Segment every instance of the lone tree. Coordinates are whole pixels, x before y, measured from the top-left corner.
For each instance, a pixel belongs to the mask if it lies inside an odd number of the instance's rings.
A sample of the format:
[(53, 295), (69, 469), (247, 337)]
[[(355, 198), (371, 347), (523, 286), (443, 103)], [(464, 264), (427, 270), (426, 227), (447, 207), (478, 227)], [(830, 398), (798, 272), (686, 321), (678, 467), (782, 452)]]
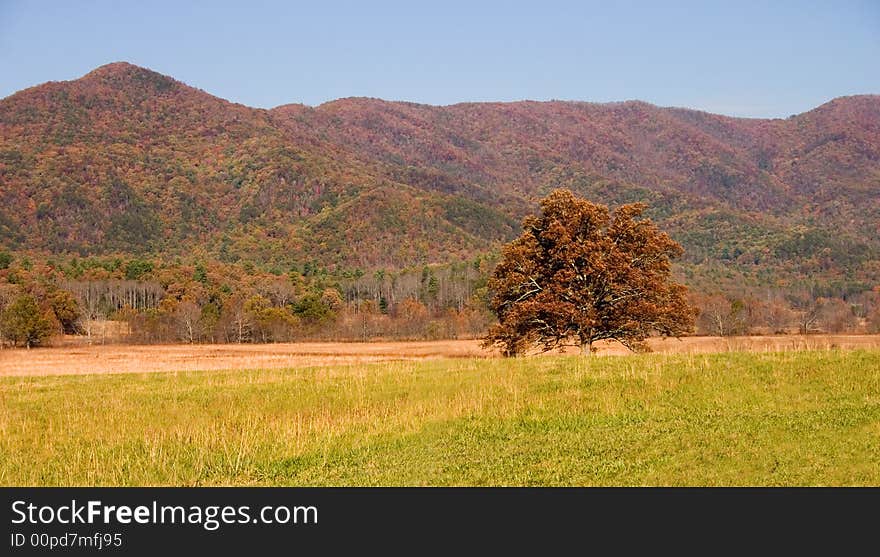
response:
[(649, 335), (676, 336), (693, 330), (696, 312), (686, 301), (686, 287), (670, 280), (670, 259), (681, 255), (683, 249), (647, 219), (638, 219), (647, 206), (639, 203), (621, 206), (611, 214), (606, 206), (590, 203), (563, 189), (556, 189), (541, 202), (541, 215), (525, 218), (523, 235), (504, 247), (502, 258), (488, 284), (492, 296), (489, 307), (498, 315), (499, 323), (490, 330), (483, 346), (499, 346), (506, 356), (516, 355), (536, 346), (545, 351), (576, 344), (585, 353), (593, 352), (593, 342), (604, 339), (614, 339), (633, 351), (646, 350), (645, 340)]

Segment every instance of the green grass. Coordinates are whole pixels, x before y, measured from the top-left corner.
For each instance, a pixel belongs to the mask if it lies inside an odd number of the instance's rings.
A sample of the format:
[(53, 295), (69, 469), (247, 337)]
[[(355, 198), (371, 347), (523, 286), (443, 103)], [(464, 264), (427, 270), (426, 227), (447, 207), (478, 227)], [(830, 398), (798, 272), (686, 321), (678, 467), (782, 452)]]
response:
[(771, 353), (732, 353), (708, 355), (643, 355), (623, 357), (442, 360), (309, 369), (11, 378), (0, 379), (0, 485), (880, 485), (880, 351), (828, 351)]

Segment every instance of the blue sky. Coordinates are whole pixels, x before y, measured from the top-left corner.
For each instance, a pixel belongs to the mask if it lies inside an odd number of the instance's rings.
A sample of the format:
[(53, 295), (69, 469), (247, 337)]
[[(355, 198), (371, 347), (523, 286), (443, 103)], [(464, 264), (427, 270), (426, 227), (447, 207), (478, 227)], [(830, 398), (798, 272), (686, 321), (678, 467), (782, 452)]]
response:
[(0, 98), (44, 81), (74, 79), (103, 64), (121, 59), (159, 71), (220, 97), (252, 106), (271, 107), (291, 102), (315, 105), (340, 97), (363, 96), (437, 104), (471, 101), (568, 99), (600, 102), (639, 99), (665, 106), (682, 106), (745, 117), (784, 117), (807, 110), (840, 95), (880, 92), (880, 0), (863, 1), (597, 2), (489, 2), (448, 0), (426, 3), (411, 2), (111, 1), (34, 1), (0, 0)]

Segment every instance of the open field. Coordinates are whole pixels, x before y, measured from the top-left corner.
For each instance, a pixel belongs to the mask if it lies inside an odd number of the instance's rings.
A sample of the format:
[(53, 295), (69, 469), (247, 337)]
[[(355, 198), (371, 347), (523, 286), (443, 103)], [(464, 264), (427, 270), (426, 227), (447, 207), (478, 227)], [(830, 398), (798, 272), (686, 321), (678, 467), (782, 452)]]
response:
[(0, 485), (880, 485), (880, 349), (705, 354), (651, 354), (628, 357), (448, 358), (258, 370), (0, 377)]
[[(445, 340), (413, 342), (374, 342), (364, 343), (342, 342), (271, 344), (169, 345), (100, 345), (30, 349), (0, 349), (0, 376), (125, 373), (241, 369), (275, 369), (372, 363), (394, 361), (410, 361), (441, 358), (489, 357), (498, 356), (495, 352), (482, 349), (478, 340)], [(784, 336), (716, 337), (688, 337), (680, 339), (649, 339), (653, 352), (691, 354), (736, 351), (753, 351), (757, 352), (841, 348), (880, 348), (880, 335), (788, 335)], [(629, 354), (627, 350), (617, 343), (600, 342), (598, 355)], [(577, 349), (570, 349), (568, 353), (576, 353)]]

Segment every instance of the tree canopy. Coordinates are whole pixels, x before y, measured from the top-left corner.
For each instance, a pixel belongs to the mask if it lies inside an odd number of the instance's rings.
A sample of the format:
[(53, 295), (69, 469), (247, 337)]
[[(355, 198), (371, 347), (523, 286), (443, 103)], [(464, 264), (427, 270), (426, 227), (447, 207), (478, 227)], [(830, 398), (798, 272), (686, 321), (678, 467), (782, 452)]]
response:
[(488, 284), (491, 294), (490, 307), (498, 315), (499, 323), (490, 330), (484, 345), (501, 347), (505, 355), (515, 355), (536, 347), (544, 351), (569, 345), (581, 346), (582, 351), (592, 351), (595, 340), (614, 339), (633, 351), (646, 349), (645, 340), (649, 335), (676, 336), (693, 330), (695, 313), (686, 300), (686, 287), (671, 280), (670, 260), (682, 254), (682, 248), (648, 219), (640, 218), (647, 205), (639, 203), (623, 205), (610, 214), (608, 207), (580, 199), (568, 190), (556, 189), (541, 202), (541, 214), (524, 219), (522, 235), (504, 247), (501, 260)]
[(51, 336), (53, 329), (53, 322), (41, 308), (34, 297), (29, 295), (21, 295), (0, 313), (0, 333), (17, 345), (22, 345), (28, 348), (42, 344)]

